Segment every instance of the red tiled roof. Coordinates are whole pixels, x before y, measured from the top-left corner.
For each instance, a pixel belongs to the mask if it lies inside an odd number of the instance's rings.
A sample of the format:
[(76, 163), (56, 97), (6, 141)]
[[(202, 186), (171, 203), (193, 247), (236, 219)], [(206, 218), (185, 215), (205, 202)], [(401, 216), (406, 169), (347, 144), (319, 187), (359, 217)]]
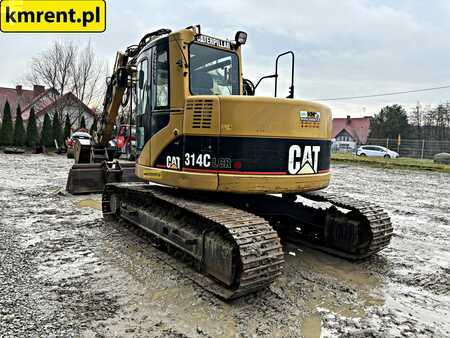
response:
[(18, 104), (20, 104), (21, 108), (26, 107), (35, 98), (36, 92), (32, 90), (23, 89), (21, 90), (22, 94), (19, 96), (16, 88), (10, 88), (0, 87), (0, 115), (2, 115), (6, 101), (8, 101), (11, 108), (11, 112), (13, 119), (15, 118), (16, 110)]
[(20, 85), (18, 88), (10, 88), (0, 87), (0, 117), (2, 115), (5, 104), (7, 100), (10, 104), (13, 121), (15, 119), (17, 103), (21, 105), (21, 113), (24, 120), (28, 120), (31, 108), (34, 107), (37, 118), (38, 117), (43, 115), (62, 101), (70, 101), (87, 113), (93, 116), (96, 115), (95, 110), (88, 107), (71, 92), (65, 94), (61, 96), (53, 87), (45, 90), (43, 86), (35, 86), (34, 90), (22, 89)]
[(30, 102), (21, 112), (23, 120), (28, 120), (31, 108), (32, 107), (34, 107), (35, 113), (37, 113), (45, 107), (52, 103), (59, 95), (59, 94), (55, 89), (51, 88), (46, 90), (37, 96), (36, 95), (35, 99)]
[[(71, 101), (75, 103), (84, 110), (84, 111), (93, 116), (95, 116), (95, 112), (75, 96), (72, 92), (69, 92), (57, 98), (57, 99), (50, 102), (44, 107), (38, 111), (36, 113), (36, 117), (42, 116), (52, 108), (56, 106), (61, 101)], [(24, 120), (26, 120), (25, 116), (24, 118), (23, 116)]]
[(332, 138), (335, 138), (342, 130), (346, 130), (353, 138), (363, 144), (367, 142), (368, 137), (370, 129), (370, 117), (362, 117), (360, 118), (334, 118), (332, 124), (333, 128), (332, 129)]

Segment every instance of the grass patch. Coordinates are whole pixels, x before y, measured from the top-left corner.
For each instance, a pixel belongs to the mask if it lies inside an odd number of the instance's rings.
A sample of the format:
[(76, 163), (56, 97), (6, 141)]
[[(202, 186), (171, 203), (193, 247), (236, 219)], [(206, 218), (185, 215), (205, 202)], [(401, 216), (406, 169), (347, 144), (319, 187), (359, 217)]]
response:
[(435, 171), (439, 172), (450, 173), (450, 165), (440, 164), (434, 163), (433, 160), (425, 159), (423, 160), (411, 158), (399, 158), (391, 159), (379, 157), (367, 157), (357, 156), (350, 153), (333, 153), (331, 157), (333, 162), (351, 162), (353, 163), (369, 165), (386, 168), (399, 168), (421, 170)]

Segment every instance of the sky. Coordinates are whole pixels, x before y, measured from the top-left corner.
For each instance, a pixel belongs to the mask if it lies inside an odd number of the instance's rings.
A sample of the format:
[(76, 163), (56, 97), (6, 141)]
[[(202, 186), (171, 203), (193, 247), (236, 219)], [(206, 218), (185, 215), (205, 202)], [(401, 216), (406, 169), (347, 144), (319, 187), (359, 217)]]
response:
[[(138, 42), (145, 33), (161, 28), (179, 29), (199, 23), (204, 34), (231, 40), (237, 30), (248, 32), (248, 40), (242, 51), (244, 59), (244, 76), (256, 82), (261, 76), (273, 73), (276, 54), (292, 49), (296, 53), (295, 74), (295, 98), (306, 99), (320, 99), (392, 92), (450, 85), (450, 1), (446, 0), (323, 0), (307, 1), (303, 0), (277, 1), (230, 0), (222, 1), (200, 0), (187, 1), (181, 0), (107, 0), (107, 30), (103, 33), (84, 34), (14, 33), (0, 33), (0, 86), (13, 86), (23, 83), (31, 58), (50, 46), (54, 40), (73, 40), (81, 46), (91, 41), (98, 56), (112, 67), (116, 51)], [(450, 88), (441, 90), (393, 96), (350, 100), (318, 101), (329, 106), (336, 117), (372, 116), (387, 104), (402, 104), (409, 112), (419, 101), (422, 106), (433, 105), (450, 101)], [(279, 92), (287, 96), (289, 73), (289, 59), (284, 59), (281, 67)], [(273, 82), (266, 80), (257, 91), (257, 95), (273, 95)]]

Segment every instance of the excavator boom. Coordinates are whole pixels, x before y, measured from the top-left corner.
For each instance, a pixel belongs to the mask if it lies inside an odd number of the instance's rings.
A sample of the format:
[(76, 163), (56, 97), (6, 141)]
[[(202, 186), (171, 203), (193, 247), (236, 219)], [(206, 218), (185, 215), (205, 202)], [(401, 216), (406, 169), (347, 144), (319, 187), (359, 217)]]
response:
[(93, 142), (85, 140), (76, 140), (74, 147), (74, 155), (75, 163), (70, 170), (66, 186), (66, 190), (72, 194), (102, 193), (106, 183), (123, 182), (137, 182), (142, 181), (135, 174), (135, 163), (122, 161), (113, 161), (116, 149), (109, 146), (109, 143), (113, 137), (113, 131), (121, 107), (131, 104), (133, 89), (136, 82), (136, 57), (141, 49), (151, 40), (170, 31), (166, 30), (158, 30), (144, 36), (138, 45), (129, 46), (125, 52), (117, 52), (112, 75), (107, 82), (107, 88), (103, 103), (103, 110), (100, 122), (100, 128)]
[(108, 143), (112, 139), (113, 131), (125, 92), (129, 89), (131, 93), (134, 72), (133, 63), (129, 63), (129, 56), (125, 53), (118, 52), (116, 58), (113, 74), (109, 80), (103, 106), (103, 113), (100, 122), (100, 127), (99, 131), (94, 139), (94, 144), (89, 140), (76, 140), (74, 147), (74, 153), (75, 163), (70, 170), (67, 182), (66, 190), (72, 194), (99, 193), (103, 191), (105, 184), (116, 182), (129, 182), (140, 181), (134, 174), (135, 168), (135, 163), (113, 161), (115, 149), (108, 147)]

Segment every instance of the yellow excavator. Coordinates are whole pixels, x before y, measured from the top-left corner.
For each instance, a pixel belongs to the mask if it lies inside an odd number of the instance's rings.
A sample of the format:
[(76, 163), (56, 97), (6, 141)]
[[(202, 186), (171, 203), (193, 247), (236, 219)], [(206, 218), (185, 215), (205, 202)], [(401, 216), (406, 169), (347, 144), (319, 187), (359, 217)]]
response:
[[(198, 25), (174, 32), (164, 29), (145, 35), (140, 42), (117, 54), (113, 75), (109, 79), (100, 131), (95, 144), (77, 144), (75, 151), (76, 162), (69, 174), (67, 190), (73, 194), (103, 191), (102, 200), (103, 217), (108, 221), (122, 220), (144, 230), (160, 247), (179, 259), (195, 274), (197, 283), (224, 299), (231, 299), (265, 288), (281, 275), (284, 263), (281, 242), (303, 243), (328, 253), (349, 259), (361, 259), (378, 252), (389, 244), (393, 231), (389, 216), (377, 205), (343, 196), (316, 191), (328, 187), (330, 180), (331, 110), (321, 104), (294, 99), (294, 55), (291, 51), (281, 54), (276, 59), (275, 73), (261, 78), (256, 84), (244, 78), (241, 50), (247, 39), (247, 33), (238, 30), (233, 40), (223, 40), (202, 34)], [(120, 106), (131, 105), (136, 118), (136, 163), (127, 164), (109, 161), (112, 157), (108, 145)], [(291, 81), (288, 98), (277, 98), (279, 59), (286, 56), (291, 57)], [(256, 89), (263, 79), (275, 79), (275, 97), (254, 97)]]

